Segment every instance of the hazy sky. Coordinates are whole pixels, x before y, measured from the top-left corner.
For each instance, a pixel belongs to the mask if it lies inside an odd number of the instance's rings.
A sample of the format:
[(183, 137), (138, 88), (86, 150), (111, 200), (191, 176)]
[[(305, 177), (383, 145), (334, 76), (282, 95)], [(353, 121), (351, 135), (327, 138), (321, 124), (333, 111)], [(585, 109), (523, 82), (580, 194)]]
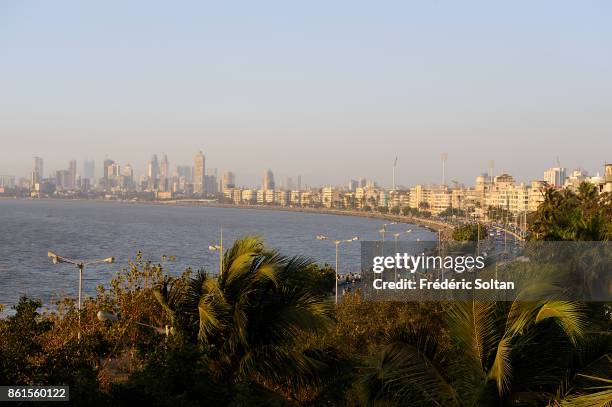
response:
[(612, 161), (612, 2), (608, 1), (368, 1), (252, 1), (236, 2), (42, 1), (0, 0), (0, 174), (28, 175), (34, 154), (45, 158), (45, 172), (67, 167), (69, 159), (93, 158), (98, 166), (105, 155), (142, 173), (152, 153), (167, 153), (172, 164), (190, 164), (198, 150), (204, 150), (208, 166), (236, 171), (239, 185), (259, 182), (262, 170), (270, 166), (278, 177), (301, 174), (306, 184), (342, 183), (362, 175), (390, 185), (392, 160), (398, 155), (398, 184), (441, 182), (440, 154), (448, 151), (448, 178), (469, 183), (495, 159), (497, 170), (505, 169), (521, 180), (541, 178), (544, 169), (554, 164), (557, 156), (567, 168), (580, 166), (592, 172), (602, 171), (605, 160)]

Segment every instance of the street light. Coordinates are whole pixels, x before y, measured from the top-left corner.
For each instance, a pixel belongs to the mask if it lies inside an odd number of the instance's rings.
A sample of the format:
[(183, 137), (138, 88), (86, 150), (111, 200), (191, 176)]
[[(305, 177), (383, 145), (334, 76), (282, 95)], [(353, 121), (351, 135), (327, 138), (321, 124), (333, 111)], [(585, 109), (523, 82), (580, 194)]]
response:
[(386, 223), (382, 225), (382, 227), (379, 231), (379, 233), (381, 233), (383, 243), (385, 240), (386, 227), (390, 225), (395, 225), (398, 223), (396, 222), (389, 222), (391, 223)]
[(221, 276), (223, 269), (223, 229), (221, 226), (220, 231), (220, 244), (218, 245), (209, 245), (208, 249), (212, 251), (219, 251), (219, 276)]
[[(360, 239), (356, 236), (346, 240), (334, 240), (335, 248), (335, 303), (338, 304), (338, 280), (339, 276), (338, 272), (339, 262), (339, 247), (341, 243), (351, 243)], [(318, 240), (328, 240), (328, 237), (324, 235), (317, 235), (316, 238)]]
[(82, 278), (85, 266), (87, 266), (102, 263), (106, 263), (110, 264), (115, 262), (114, 257), (109, 257), (104, 259), (88, 261), (87, 262), (74, 260), (61, 256), (51, 251), (48, 251), (48, 257), (51, 258), (53, 264), (65, 263), (75, 265), (79, 270), (79, 279), (78, 302), (78, 339), (80, 342), (81, 336), (81, 309), (82, 287)]
[[(395, 247), (395, 252), (397, 255), (398, 251), (398, 239), (400, 235), (404, 234), (408, 234), (412, 232), (412, 229), (410, 229), (404, 232), (397, 232), (393, 234)], [(397, 281), (397, 263), (395, 266), (395, 271), (394, 276), (395, 280), (393, 281)]]
[[(166, 324), (165, 327), (159, 327), (152, 325), (147, 324), (136, 321), (131, 321), (139, 325), (154, 329), (158, 334), (164, 334), (168, 336), (174, 333), (174, 328)], [(119, 317), (115, 314), (111, 312), (100, 310), (97, 314), (97, 319), (103, 322), (107, 321), (110, 322), (115, 322), (119, 320)]]

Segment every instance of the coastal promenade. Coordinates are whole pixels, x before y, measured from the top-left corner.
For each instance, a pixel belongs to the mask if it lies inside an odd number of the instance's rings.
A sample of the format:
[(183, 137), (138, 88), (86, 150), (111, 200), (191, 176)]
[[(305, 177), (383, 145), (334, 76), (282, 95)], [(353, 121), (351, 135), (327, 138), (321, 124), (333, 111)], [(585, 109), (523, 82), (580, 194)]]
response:
[(355, 216), (382, 220), (387, 221), (418, 225), (436, 232), (440, 232), (443, 240), (450, 240), (452, 237), (453, 225), (436, 220), (423, 218), (375, 212), (326, 208), (291, 207), (268, 205), (255, 205), (225, 204), (204, 200), (193, 200), (180, 200), (158, 201), (154, 203), (173, 205), (191, 205), (215, 207), (228, 208), (234, 208), (281, 211), (288, 211), (308, 213), (325, 214), (348, 216)]

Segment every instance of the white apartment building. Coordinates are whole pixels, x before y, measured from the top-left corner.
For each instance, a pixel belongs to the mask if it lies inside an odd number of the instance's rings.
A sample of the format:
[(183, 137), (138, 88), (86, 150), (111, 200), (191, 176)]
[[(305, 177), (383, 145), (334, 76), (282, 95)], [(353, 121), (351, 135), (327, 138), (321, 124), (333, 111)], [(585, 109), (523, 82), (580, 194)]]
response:
[(544, 172), (544, 179), (548, 184), (550, 186), (556, 188), (560, 188), (564, 186), (566, 178), (566, 169), (562, 167), (552, 167)]
[(290, 200), (290, 195), (289, 191), (283, 190), (275, 190), (274, 193), (274, 202), (279, 205), (282, 206), (289, 206)]
[(336, 209), (342, 205), (342, 201), (339, 189), (331, 187), (324, 187), (321, 191), (321, 195), (322, 199), (321, 202), (324, 207), (329, 208), (335, 207)]
[(252, 189), (245, 189), (241, 191), (241, 199), (242, 203), (247, 204), (252, 204), (257, 203), (257, 191), (256, 191)]

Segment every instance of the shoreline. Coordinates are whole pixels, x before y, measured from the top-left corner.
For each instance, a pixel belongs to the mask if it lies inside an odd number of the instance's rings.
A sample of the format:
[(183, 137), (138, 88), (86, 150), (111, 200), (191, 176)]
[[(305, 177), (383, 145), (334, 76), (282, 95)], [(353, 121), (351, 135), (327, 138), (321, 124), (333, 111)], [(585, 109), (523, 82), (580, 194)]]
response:
[(377, 219), (416, 225), (437, 233), (440, 232), (442, 239), (445, 240), (451, 239), (451, 235), (453, 230), (453, 226), (438, 221), (401, 215), (388, 214), (328, 208), (290, 207), (266, 205), (224, 204), (223, 203), (194, 200), (142, 201), (120, 200), (92, 199), (73, 198), (69, 199), (39, 198), (0, 197), (0, 200), (48, 201), (68, 201), (108, 203), (139, 204), (178, 206), (205, 207), (237, 209), (242, 209), (276, 211), (295, 212), (344, 216), (353, 216), (373, 219)]

